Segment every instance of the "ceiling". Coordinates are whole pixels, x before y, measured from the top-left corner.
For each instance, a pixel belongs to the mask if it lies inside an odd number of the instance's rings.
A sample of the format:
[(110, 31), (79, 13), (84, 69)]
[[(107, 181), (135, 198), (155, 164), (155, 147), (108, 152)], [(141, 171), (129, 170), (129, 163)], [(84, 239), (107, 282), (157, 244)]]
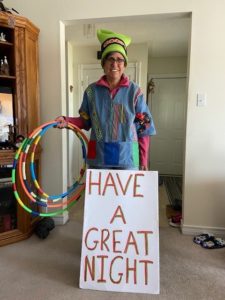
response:
[[(98, 45), (100, 46), (99, 42), (96, 36), (96, 30), (100, 28), (108, 29), (112, 31), (129, 35), (132, 37), (132, 43), (147, 43), (150, 57), (168, 57), (187, 56), (188, 52), (188, 45), (190, 36), (191, 24), (191, 18), (190, 14), (163, 14), (161, 15), (155, 15), (128, 17), (113, 18), (89, 20), (85, 20), (65, 22), (66, 26), (65, 35), (66, 33), (66, 40), (71, 42), (74, 45), (81, 46)], [(85, 36), (85, 31), (87, 31), (87, 27), (90, 29), (87, 36)]]

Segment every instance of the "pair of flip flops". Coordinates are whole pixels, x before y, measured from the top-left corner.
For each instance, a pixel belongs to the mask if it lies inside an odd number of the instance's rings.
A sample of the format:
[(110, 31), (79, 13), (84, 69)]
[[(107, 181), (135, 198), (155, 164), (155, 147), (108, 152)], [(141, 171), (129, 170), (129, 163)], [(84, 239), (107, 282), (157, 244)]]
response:
[(225, 247), (225, 240), (221, 239), (223, 238), (216, 237), (212, 235), (208, 234), (200, 234), (202, 235), (198, 235), (193, 238), (193, 241), (197, 244), (201, 245), (203, 248), (208, 249), (217, 249)]

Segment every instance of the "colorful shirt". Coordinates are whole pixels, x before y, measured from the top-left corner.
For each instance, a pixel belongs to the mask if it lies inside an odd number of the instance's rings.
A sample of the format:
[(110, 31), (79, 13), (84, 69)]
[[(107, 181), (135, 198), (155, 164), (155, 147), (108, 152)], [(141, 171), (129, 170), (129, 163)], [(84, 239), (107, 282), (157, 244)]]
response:
[(113, 168), (117, 168), (134, 169), (139, 167), (139, 150), (138, 139), (156, 134), (153, 120), (143, 95), (138, 85), (132, 81), (129, 81), (127, 77), (123, 76), (118, 88), (110, 92), (107, 82), (103, 76), (98, 82), (93, 83), (85, 90), (82, 104), (79, 113), (84, 122), (85, 129), (91, 128), (91, 134), (88, 147), (87, 162), (90, 167)]

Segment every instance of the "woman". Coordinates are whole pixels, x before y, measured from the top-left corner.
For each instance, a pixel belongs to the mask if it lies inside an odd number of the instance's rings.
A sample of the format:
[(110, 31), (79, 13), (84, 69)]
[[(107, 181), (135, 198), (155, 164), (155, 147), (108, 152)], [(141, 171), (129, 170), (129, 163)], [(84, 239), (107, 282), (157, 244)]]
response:
[(87, 162), (90, 168), (102, 168), (107, 169), (111, 168), (120, 169), (135, 169), (148, 170), (148, 156), (150, 140), (150, 136), (155, 134), (155, 127), (149, 110), (142, 93), (138, 85), (128, 79), (124, 73), (128, 61), (127, 52), (127, 47), (131, 41), (130, 37), (107, 30), (98, 30), (97, 35), (101, 45), (101, 63), (104, 71), (104, 75), (97, 82), (90, 84), (84, 93), (82, 104), (79, 111), (80, 117), (59, 117), (55, 120), (59, 121), (58, 128), (66, 127), (69, 121), (82, 129), (91, 130), (91, 134), (88, 147)]

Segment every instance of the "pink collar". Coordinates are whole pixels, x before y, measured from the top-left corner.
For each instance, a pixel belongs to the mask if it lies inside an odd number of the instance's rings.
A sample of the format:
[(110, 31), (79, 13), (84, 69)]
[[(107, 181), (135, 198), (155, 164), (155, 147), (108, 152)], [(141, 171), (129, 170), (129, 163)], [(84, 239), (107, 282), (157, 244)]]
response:
[[(116, 89), (116, 90), (121, 87), (124, 86), (124, 87), (128, 87), (129, 85), (129, 78), (123, 74), (120, 81), (118, 86), (112, 90)], [(97, 85), (104, 86), (108, 88), (109, 88), (109, 85), (106, 79), (106, 75), (103, 75), (96, 83)]]

